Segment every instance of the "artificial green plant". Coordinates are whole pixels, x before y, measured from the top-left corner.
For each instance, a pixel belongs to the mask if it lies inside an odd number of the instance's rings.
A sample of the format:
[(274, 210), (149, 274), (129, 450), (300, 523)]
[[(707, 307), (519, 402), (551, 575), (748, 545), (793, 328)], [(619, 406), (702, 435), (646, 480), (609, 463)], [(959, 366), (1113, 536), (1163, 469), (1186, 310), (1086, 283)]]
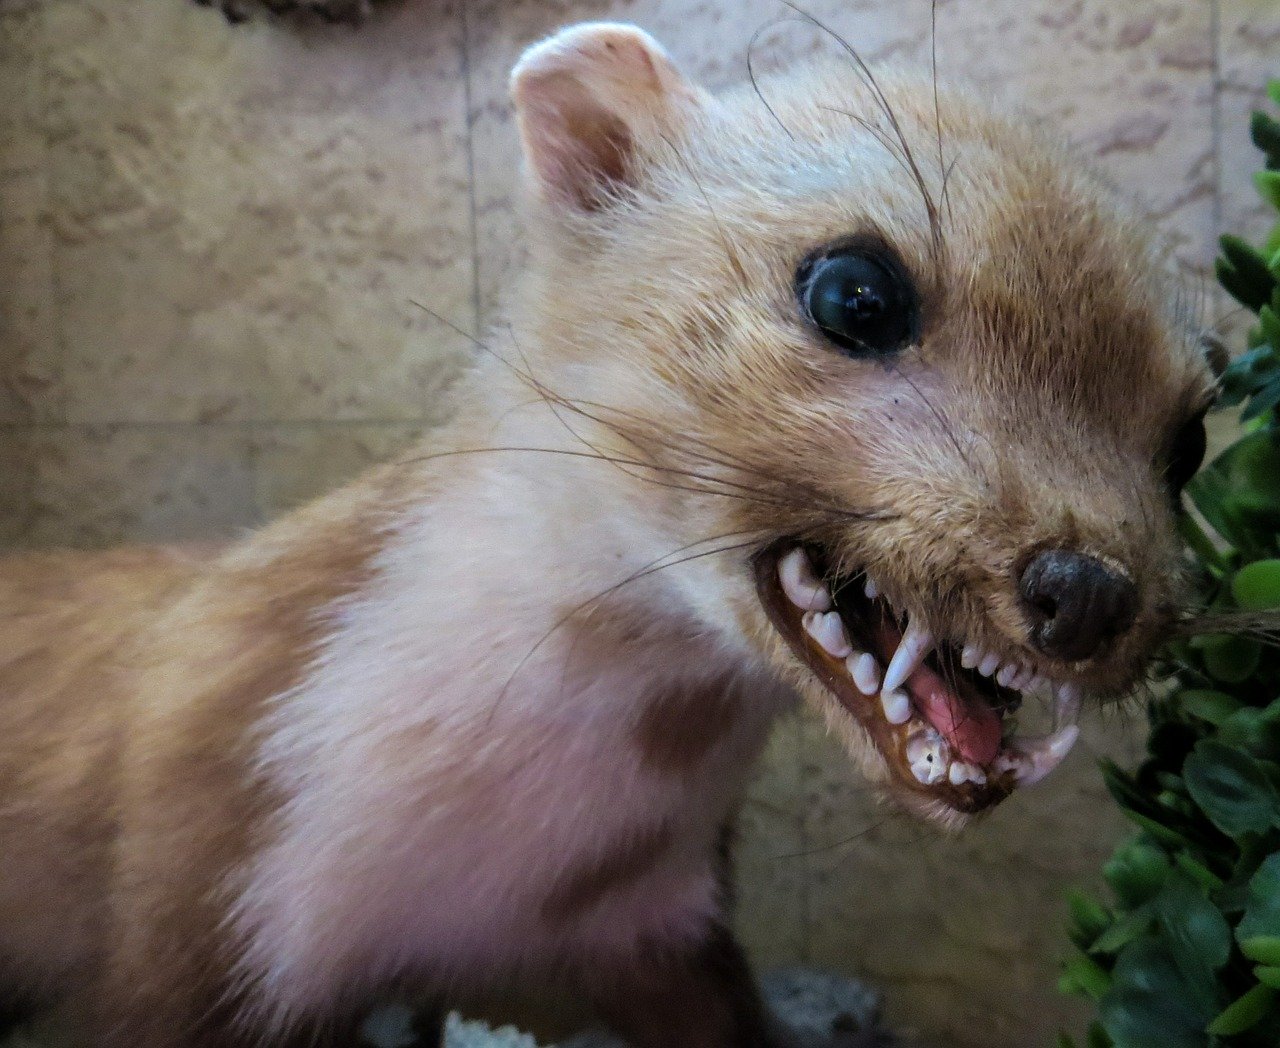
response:
[[(1280, 1048), (1280, 652), (1262, 614), (1253, 629), (1177, 642), (1170, 650), (1174, 689), (1149, 705), (1147, 756), (1134, 772), (1106, 762), (1102, 770), (1109, 790), (1139, 833), (1118, 848), (1102, 871), (1111, 897), (1105, 904), (1079, 893), (1071, 898), (1071, 938), (1079, 951), (1066, 962), (1061, 988), (1094, 1000), (1097, 1014), (1086, 1038), (1090, 1048)], [(1257, 318), (1245, 350), (1224, 373), (1222, 405), (1242, 411), (1243, 434), (1187, 487), (1194, 510), (1181, 521), (1201, 603), (1212, 609), (1245, 614), (1280, 609), (1280, 220), (1261, 249), (1230, 235), (1222, 239), (1216, 274), (1225, 290)], [(1266, 157), (1256, 185), (1268, 204), (1280, 213), (1280, 121), (1259, 111), (1252, 117), (1252, 139)], [(1280, 81), (1271, 82), (1268, 95), (1280, 106)]]

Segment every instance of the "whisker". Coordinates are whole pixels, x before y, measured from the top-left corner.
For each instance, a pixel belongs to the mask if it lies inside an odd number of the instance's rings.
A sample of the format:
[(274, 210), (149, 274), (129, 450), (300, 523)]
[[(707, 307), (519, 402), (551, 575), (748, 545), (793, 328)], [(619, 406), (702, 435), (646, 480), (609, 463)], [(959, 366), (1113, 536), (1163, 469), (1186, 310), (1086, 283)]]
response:
[(746, 63), (749, 81), (757, 98), (768, 113), (792, 142), (796, 141), (793, 133), (780, 118), (777, 113), (765, 98), (761, 90), (754, 70), (753, 59), (753, 50), (761, 36), (769, 30), (789, 20), (786, 16), (782, 16), (774, 19), (761, 26), (756, 30), (748, 44), (746, 51)]

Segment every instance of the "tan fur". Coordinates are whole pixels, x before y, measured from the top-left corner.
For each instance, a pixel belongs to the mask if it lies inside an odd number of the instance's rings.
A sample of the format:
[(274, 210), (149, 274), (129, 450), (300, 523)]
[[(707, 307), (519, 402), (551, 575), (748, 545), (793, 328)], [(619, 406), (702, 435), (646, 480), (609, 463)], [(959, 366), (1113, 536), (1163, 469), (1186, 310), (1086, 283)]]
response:
[[(1132, 686), (1179, 605), (1176, 534), (1158, 473), (1161, 448), (1211, 391), (1209, 368), (1168, 316), (1154, 248), (1098, 181), (1078, 173), (1063, 149), (957, 95), (902, 74), (880, 81), (916, 165), (908, 163), (874, 94), (846, 64), (776, 80), (714, 100), (685, 81), (651, 41), (627, 27), (597, 27), (543, 44), (517, 68), (514, 90), (533, 181), (534, 258), (505, 360), (483, 359), (457, 393), (466, 409), (425, 448), (208, 559), (158, 552), (34, 555), (0, 563), (0, 960), (37, 990), (66, 985), (107, 1048), (226, 1048), (252, 1022), (278, 1040), (348, 1021), (354, 1001), (417, 970), (454, 982), (529, 971), (524, 933), (560, 964), (636, 981), (642, 1013), (623, 1007), (626, 991), (601, 993), (639, 1044), (744, 1048), (759, 1017), (738, 955), (717, 930), (717, 830), (791, 685), (823, 711), (875, 784), (888, 780), (885, 761), (767, 622), (753, 583), (752, 554), (784, 536), (822, 542), (846, 567), (865, 568), (941, 638), (974, 638), (1007, 656), (1031, 658), (1015, 578), (1036, 549), (1065, 544), (1123, 564), (1142, 594), (1137, 624), (1107, 656), (1061, 670), (1103, 696)], [(808, 253), (853, 236), (891, 246), (920, 291), (925, 334), (893, 367), (836, 353), (798, 312), (793, 277)], [(488, 936), (466, 937), (420, 893), (443, 855), (472, 863), (467, 841), (492, 831), (486, 867), (458, 874), (491, 894), (458, 904)], [(915, 797), (903, 799), (945, 823), (961, 817)], [(438, 926), (454, 934), (448, 955), (432, 952)]]

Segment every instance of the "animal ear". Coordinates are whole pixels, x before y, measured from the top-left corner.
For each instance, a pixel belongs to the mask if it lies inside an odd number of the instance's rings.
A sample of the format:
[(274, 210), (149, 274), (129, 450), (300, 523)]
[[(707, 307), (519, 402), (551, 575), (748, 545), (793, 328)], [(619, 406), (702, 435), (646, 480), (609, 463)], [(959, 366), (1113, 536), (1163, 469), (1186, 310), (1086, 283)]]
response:
[(612, 23), (589, 23), (572, 26), (527, 49), (513, 70), (510, 85), (526, 160), (542, 198), (559, 207), (584, 212), (597, 210), (613, 192), (635, 181), (637, 175), (643, 142), (676, 130), (708, 102), (704, 93), (684, 78), (658, 42), (635, 26)]

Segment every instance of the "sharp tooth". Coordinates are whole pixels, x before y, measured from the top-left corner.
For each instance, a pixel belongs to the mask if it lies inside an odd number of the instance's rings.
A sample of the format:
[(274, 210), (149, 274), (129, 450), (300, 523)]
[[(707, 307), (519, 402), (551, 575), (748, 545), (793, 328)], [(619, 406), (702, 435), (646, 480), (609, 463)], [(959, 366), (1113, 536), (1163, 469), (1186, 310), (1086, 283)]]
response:
[(1012, 770), (1020, 786), (1030, 786), (1040, 781), (1062, 763), (1079, 736), (1079, 728), (1074, 725), (1069, 725), (1048, 736), (1037, 738), (1016, 738), (1010, 741), (1006, 752), (1001, 754), (996, 763), (997, 771)]
[(981, 675), (989, 677), (995, 672), (1000, 665), (1000, 659), (998, 655), (989, 652), (984, 654), (978, 667), (978, 671)]
[(906, 630), (886, 670), (883, 685), (885, 690), (894, 690), (899, 688), (920, 665), (933, 647), (933, 639), (927, 630), (912, 624)]
[(867, 575), (864, 585), (864, 591), (866, 598), (874, 600), (879, 594), (879, 589), (876, 583)]
[(958, 786), (968, 782), (973, 782), (979, 784), (986, 784), (986, 775), (981, 769), (971, 764), (961, 761), (952, 761), (948, 773), (948, 779), (952, 785)]
[(842, 659), (849, 655), (852, 649), (840, 615), (834, 611), (826, 613), (812, 611), (806, 613), (802, 620), (805, 629), (822, 648), (834, 657)]
[(1046, 678), (1042, 675), (1035, 675), (1028, 685), (1022, 690), (1034, 692), (1042, 690), (1047, 686), (1048, 682)]
[(1003, 687), (1010, 687), (1011, 683), (1020, 672), (1020, 667), (1014, 663), (1007, 663), (1001, 667), (996, 676), (997, 683)]
[(963, 668), (970, 669), (974, 668), (978, 665), (982, 658), (982, 651), (977, 646), (969, 644), (963, 647), (961, 654), (960, 661)]
[(886, 690), (881, 692), (880, 700), (885, 717), (892, 725), (902, 725), (912, 718), (912, 708), (909, 697), (901, 690)]
[(1074, 684), (1062, 684), (1055, 689), (1054, 712), (1057, 724), (1073, 725), (1078, 718), (1080, 712), (1082, 695), (1080, 687)]
[(873, 696), (879, 691), (881, 678), (879, 666), (874, 656), (869, 653), (861, 652), (854, 652), (846, 659), (846, 667), (859, 691), (866, 696)]
[(823, 612), (828, 611), (832, 605), (831, 598), (825, 587), (815, 574), (807, 553), (797, 546), (778, 561), (778, 572), (780, 583), (789, 600), (796, 606), (807, 610)]
[(947, 767), (949, 759), (949, 751), (945, 741), (932, 728), (915, 735), (909, 740), (905, 749), (905, 755), (913, 774), (918, 781), (930, 786), (947, 775)]
[(1021, 692), (1026, 692), (1031, 684), (1035, 679), (1035, 675), (1032, 668), (1025, 666), (1021, 666), (1018, 673), (1011, 683), (1011, 687)]

